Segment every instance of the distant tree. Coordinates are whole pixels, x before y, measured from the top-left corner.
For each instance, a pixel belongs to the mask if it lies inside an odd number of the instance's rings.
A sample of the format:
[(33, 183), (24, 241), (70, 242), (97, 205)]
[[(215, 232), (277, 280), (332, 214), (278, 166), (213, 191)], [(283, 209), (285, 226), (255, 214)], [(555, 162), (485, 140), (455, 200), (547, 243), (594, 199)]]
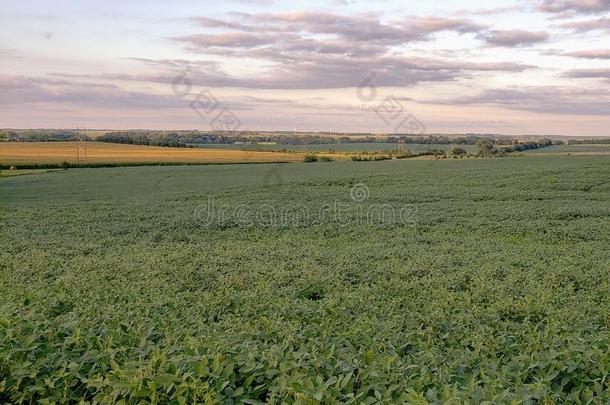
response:
[(403, 150), (398, 152), (395, 157), (398, 159), (410, 158), (411, 157), (415, 156), (413, 152), (410, 149), (406, 148)]
[(493, 142), (489, 140), (480, 140), (476, 144), (479, 152), (478, 152), (480, 156), (486, 156), (486, 157), (494, 155), (497, 151), (495, 147)]
[(463, 148), (459, 147), (455, 147), (451, 149), (451, 154), (455, 156), (463, 156), (467, 154), (467, 151)]
[(446, 151), (443, 149), (433, 148), (429, 148), (423, 154), (429, 155), (433, 155), (436, 158), (442, 157), (446, 157)]

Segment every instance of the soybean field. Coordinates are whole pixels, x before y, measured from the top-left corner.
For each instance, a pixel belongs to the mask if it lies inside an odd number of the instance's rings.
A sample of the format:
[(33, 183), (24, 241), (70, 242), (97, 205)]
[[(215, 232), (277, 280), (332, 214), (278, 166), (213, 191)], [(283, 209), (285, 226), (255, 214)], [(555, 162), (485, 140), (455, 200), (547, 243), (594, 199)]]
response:
[[(176, 404), (342, 403), (361, 404), (384, 403), (608, 403), (610, 397), (610, 161), (607, 157), (535, 156), (516, 158), (297, 163), (215, 166), (130, 167), (73, 169), (0, 178), (0, 403), (167, 403)], [(299, 211), (299, 216), (287, 215), (287, 206)]]

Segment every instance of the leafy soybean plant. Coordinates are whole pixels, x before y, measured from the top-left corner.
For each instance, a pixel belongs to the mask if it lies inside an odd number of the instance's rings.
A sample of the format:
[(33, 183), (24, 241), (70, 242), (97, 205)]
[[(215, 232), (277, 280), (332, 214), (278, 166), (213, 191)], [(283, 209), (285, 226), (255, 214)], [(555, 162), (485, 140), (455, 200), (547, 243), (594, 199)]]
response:
[[(248, 179), (239, 168), (222, 169), (206, 167), (146, 168), (85, 169), (1, 179), (0, 193), (3, 246), (0, 256), (0, 403), (229, 403), (484, 403), (605, 403), (610, 400), (610, 300), (609, 287), (610, 205), (610, 160), (573, 157), (424, 162), (317, 163), (288, 165), (283, 171), (284, 184), (260, 185), (265, 167), (248, 168)], [(193, 210), (214, 193), (218, 205), (265, 204), (276, 206), (303, 204), (315, 212), (324, 202), (350, 203), (349, 188), (358, 183), (366, 184), (371, 194), (367, 203), (417, 206), (415, 225), (337, 223), (331, 219), (316, 226), (240, 226), (231, 220), (204, 226), (193, 218)], [(316, 172), (333, 165), (333, 174)]]

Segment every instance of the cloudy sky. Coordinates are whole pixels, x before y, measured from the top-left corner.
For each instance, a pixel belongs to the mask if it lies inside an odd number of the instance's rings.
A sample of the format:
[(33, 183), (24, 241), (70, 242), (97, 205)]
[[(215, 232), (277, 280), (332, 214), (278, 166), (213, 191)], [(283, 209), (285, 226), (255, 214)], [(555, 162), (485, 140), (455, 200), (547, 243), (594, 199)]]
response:
[(521, 134), (610, 135), (610, 0), (491, 0), (486, 2), (465, 0), (374, 0), (286, 1), (274, 0), (232, 1), (182, 0), (82, 1), (0, 0), (0, 127), (49, 127), (209, 129), (220, 123), (246, 129), (375, 132), (402, 132), (406, 121), (416, 131), (455, 133), (467, 132)]

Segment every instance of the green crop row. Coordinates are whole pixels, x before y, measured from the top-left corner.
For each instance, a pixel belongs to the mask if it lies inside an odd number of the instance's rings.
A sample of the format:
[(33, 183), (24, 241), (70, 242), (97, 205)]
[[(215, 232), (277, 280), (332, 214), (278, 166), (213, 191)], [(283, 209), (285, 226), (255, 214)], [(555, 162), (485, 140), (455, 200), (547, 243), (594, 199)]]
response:
[[(399, 160), (364, 163), (149, 167), (71, 170), (6, 178), (0, 184), (0, 231), (3, 243), (0, 253), (0, 403), (246, 404), (269, 403), (390, 403), (558, 403), (601, 404), (610, 402), (610, 289), (608, 249), (610, 242), (610, 159), (534, 157), (518, 159)], [(332, 217), (318, 226), (272, 226), (262, 223), (244, 228), (233, 222), (204, 225), (193, 215), (212, 195), (218, 205), (233, 207), (283, 207), (299, 204), (314, 212), (331, 203), (362, 208), (378, 204), (399, 208), (407, 203), (417, 208), (414, 226), (380, 226), (356, 221), (366, 211), (354, 208), (346, 225)], [(349, 191), (357, 184), (368, 187), (368, 199), (353, 201)]]

